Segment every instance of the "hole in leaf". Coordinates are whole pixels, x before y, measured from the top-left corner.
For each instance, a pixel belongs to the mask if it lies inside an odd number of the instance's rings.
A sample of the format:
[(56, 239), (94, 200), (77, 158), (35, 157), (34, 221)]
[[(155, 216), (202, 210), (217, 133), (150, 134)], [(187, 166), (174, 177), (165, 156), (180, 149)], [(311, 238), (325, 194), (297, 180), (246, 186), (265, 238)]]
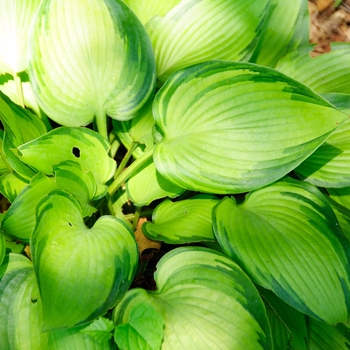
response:
[(38, 298), (39, 297), (34, 297), (36, 298), (31, 298), (31, 302), (34, 304), (37, 302)]
[(77, 147), (73, 147), (72, 150), (73, 155), (77, 158), (80, 158), (80, 149)]

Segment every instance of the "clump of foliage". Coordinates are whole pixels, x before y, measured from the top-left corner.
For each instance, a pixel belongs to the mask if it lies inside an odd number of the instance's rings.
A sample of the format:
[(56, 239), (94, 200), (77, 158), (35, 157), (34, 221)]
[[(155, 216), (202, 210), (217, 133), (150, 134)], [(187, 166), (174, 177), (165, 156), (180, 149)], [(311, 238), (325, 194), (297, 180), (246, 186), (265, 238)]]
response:
[[(0, 5), (0, 102), (1, 133), (0, 191), (9, 205), (1, 215), (0, 248), (0, 349), (230, 349), (349, 349), (350, 300), (350, 140), (350, 65), (350, 46), (346, 43), (333, 43), (331, 52), (311, 59), (308, 41), (308, 14), (306, 1), (266, 0), (153, 0), (3, 0)], [(149, 264), (157, 262), (155, 274), (150, 276)], [(154, 254), (162, 244), (162, 258)]]

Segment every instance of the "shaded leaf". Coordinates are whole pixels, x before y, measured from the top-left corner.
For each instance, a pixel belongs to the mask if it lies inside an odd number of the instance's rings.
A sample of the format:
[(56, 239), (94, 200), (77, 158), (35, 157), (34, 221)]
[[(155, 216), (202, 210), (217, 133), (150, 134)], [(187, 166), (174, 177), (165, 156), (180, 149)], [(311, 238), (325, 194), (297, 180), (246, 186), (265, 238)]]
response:
[(17, 173), (13, 172), (8, 172), (0, 177), (0, 192), (10, 203), (14, 202), (17, 197), (26, 186), (27, 186), (27, 182), (22, 179)]
[(112, 336), (112, 330), (114, 329), (114, 325), (112, 321), (108, 319), (103, 317), (99, 317), (99, 318), (95, 320), (88, 326), (80, 330), (81, 333), (83, 333), (87, 334), (99, 342), (110, 340)]

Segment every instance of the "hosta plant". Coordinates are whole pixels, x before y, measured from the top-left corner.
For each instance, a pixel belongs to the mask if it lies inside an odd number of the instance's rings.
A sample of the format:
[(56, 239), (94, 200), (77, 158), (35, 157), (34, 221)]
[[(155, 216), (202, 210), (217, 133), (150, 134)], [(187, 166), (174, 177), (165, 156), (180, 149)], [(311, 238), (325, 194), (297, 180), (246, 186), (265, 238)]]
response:
[(350, 226), (349, 59), (350, 46), (346, 43), (333, 44), (331, 53), (311, 58), (312, 46), (308, 44), (309, 20), (305, 1), (174, 0), (170, 1), (95, 0), (43, 1), (3, 0), (0, 6), (0, 188), (1, 198), (0, 233), (0, 348), (5, 350), (100, 349), (162, 350), (207, 349), (237, 350), (274, 349), (348, 349), (350, 345)]

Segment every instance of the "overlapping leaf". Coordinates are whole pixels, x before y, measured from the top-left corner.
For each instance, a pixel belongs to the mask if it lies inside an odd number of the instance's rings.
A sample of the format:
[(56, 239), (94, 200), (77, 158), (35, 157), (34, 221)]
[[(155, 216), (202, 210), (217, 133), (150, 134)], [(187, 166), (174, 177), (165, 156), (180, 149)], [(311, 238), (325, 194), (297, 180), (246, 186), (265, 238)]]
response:
[(18, 158), (23, 162), (35, 169), (49, 175), (53, 175), (53, 166), (65, 161), (73, 161), (79, 163), (82, 170), (86, 172), (91, 171), (97, 183), (98, 187), (95, 195), (96, 197), (104, 195), (107, 189), (105, 184), (113, 175), (115, 171), (116, 165), (115, 161), (108, 156), (109, 144), (103, 137), (96, 132), (86, 128), (77, 128), (61, 127), (53, 130), (38, 138), (19, 147), (16, 153)]
[(212, 61), (196, 65), (182, 70), (173, 75), (161, 89), (155, 99), (153, 112), (160, 141), (155, 147), (154, 158), (157, 170), (168, 180), (181, 187), (192, 190), (214, 193), (239, 193), (262, 187), (282, 177), (296, 167), (322, 144), (330, 134), (347, 116), (334, 108), (323, 99), (303, 85), (273, 70), (252, 64)]
[[(145, 25), (150, 36), (155, 54), (158, 78), (162, 83), (173, 73), (189, 65), (214, 59), (230, 60), (235, 61), (249, 59), (259, 38), (260, 32), (269, 4), (269, 0), (247, 0), (243, 2), (238, 0), (218, 0), (214, 2), (210, 0), (185, 0), (178, 2), (171, 1), (175, 5), (170, 11), (170, 6), (159, 8), (159, 16), (155, 16)], [(137, 8), (149, 2), (145, 0), (133, 4), (138, 12)], [(159, 7), (159, 2), (151, 7)]]
[(285, 0), (272, 0), (270, 4), (269, 12), (262, 35), (260, 39), (251, 61), (266, 66), (275, 67), (279, 59), (286, 55), (290, 51), (303, 44), (307, 44), (309, 41), (309, 18), (308, 3), (302, 0), (293, 1)]
[(41, 2), (30, 43), (30, 56), (29, 72), (34, 91), (40, 106), (50, 118), (63, 125), (70, 126), (80, 126), (89, 124), (95, 117), (100, 132), (107, 138), (106, 114), (116, 119), (127, 120), (146, 102), (154, 88), (155, 78), (155, 63), (150, 41), (144, 28), (132, 11), (121, 0), (48, 0)]
[(110, 216), (104, 216), (99, 218), (91, 229), (85, 226), (78, 202), (64, 191), (53, 192), (39, 203), (37, 211), (37, 224), (31, 240), (31, 252), (43, 306), (44, 328), (46, 330), (69, 327), (86, 323), (106, 313), (107, 309), (112, 308), (128, 289), (134, 276), (138, 261), (138, 254), (136, 242), (129, 227), (117, 218)]
[(164, 338), (161, 349), (219, 349), (236, 350), (244, 348), (248, 350), (271, 349), (270, 332), (264, 306), (257, 292), (252, 283), (237, 265), (221, 254), (205, 248), (193, 247), (174, 249), (159, 261), (155, 275), (157, 290), (148, 292), (143, 289), (133, 289), (129, 291), (114, 310), (114, 320), (117, 325), (128, 322), (129, 316), (134, 307), (142, 303), (151, 304), (161, 315), (165, 321)]
[(199, 196), (193, 198), (177, 202), (173, 202), (169, 200), (165, 200), (157, 207), (153, 213), (152, 222), (145, 223), (142, 228), (146, 236), (153, 240), (157, 240), (172, 244), (179, 244), (206, 241), (215, 241), (214, 234), (212, 228), (212, 209), (220, 201), (216, 197), (209, 197)]
[(328, 202), (315, 187), (307, 183), (289, 179), (286, 179), (251, 193), (243, 204), (237, 205), (234, 199), (226, 198), (216, 207), (213, 222), (216, 237), (226, 254), (233, 258), (249, 275), (256, 283), (275, 292), (283, 300), (301, 312), (328, 323), (348, 322), (350, 306), (349, 300), (349, 244), (339, 227), (337, 220)]
[(18, 239), (29, 241), (36, 223), (36, 218), (35, 214), (36, 208), (41, 199), (55, 189), (60, 189), (65, 190), (75, 196), (79, 203), (82, 209), (82, 213), (83, 217), (90, 216), (96, 209), (90, 203), (95, 194), (96, 188), (96, 183), (91, 173), (86, 173), (82, 171), (78, 163), (69, 161), (61, 163), (53, 168), (55, 172), (55, 177), (48, 177), (41, 173), (34, 176), (30, 183), (21, 193), (12, 204), (8, 211), (7, 211), (1, 224), (6, 233)]

